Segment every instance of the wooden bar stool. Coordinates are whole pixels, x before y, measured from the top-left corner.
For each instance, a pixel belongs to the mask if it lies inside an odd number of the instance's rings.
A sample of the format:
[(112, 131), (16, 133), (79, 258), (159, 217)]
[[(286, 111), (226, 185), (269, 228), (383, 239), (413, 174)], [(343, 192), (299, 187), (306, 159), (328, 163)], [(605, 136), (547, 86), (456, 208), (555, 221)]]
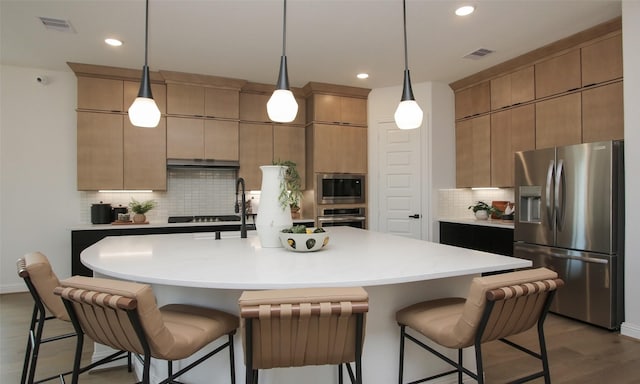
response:
[[(346, 365), (351, 382), (355, 384), (362, 384), (361, 359), (364, 339), (365, 315), (368, 311), (368, 294), (362, 287), (353, 288), (320, 288), (250, 291), (243, 292), (239, 300), (242, 332), (245, 349), (246, 384), (258, 384), (258, 370), (281, 367), (295, 367), (313, 365), (338, 365), (338, 381), (343, 384), (343, 373), (342, 364)], [(350, 362), (355, 362), (355, 374), (351, 366)]]

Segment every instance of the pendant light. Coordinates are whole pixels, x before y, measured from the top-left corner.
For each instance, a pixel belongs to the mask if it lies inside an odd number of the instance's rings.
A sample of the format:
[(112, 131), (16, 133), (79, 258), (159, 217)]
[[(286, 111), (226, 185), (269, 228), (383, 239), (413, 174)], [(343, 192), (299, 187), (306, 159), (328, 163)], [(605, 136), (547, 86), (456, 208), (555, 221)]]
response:
[(273, 121), (285, 123), (293, 121), (297, 115), (298, 105), (293, 94), (290, 89), (289, 85), (286, 54), (286, 0), (284, 0), (283, 35), (283, 43), (282, 54), (280, 62), (280, 68), (276, 88), (274, 92), (267, 103), (267, 110), (269, 118)]
[(406, 0), (403, 0), (403, 16), (404, 38), (405, 64), (403, 90), (401, 100), (394, 114), (394, 119), (399, 129), (414, 129), (422, 126), (423, 112), (417, 103), (413, 94), (408, 66), (407, 40), (406, 23)]
[(155, 128), (159, 123), (161, 114), (152, 96), (151, 85), (149, 73), (149, 69), (147, 63), (148, 39), (148, 0), (146, 0), (145, 31), (145, 58), (142, 75), (141, 83), (137, 97), (129, 108), (128, 113), (130, 121), (135, 127)]

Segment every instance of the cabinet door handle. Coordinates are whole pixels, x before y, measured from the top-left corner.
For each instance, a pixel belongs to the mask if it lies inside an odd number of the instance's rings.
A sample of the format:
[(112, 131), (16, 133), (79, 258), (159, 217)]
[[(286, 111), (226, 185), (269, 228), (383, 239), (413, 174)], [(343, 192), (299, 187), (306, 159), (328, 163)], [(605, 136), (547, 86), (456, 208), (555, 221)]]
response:
[(411, 218), (418, 219), (420, 218), (420, 214), (412, 214), (414, 215), (410, 215), (407, 217)]

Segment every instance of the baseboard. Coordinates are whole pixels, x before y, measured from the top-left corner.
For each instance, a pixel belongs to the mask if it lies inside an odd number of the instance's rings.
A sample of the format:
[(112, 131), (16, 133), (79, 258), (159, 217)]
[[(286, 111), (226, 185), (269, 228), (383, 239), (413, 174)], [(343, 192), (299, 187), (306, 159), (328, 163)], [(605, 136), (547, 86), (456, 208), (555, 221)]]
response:
[(17, 293), (28, 292), (28, 290), (25, 284), (23, 283), (18, 283), (16, 284), (6, 284), (0, 285), (0, 294)]
[(620, 329), (621, 335), (622, 335), (640, 340), (640, 325), (638, 324), (633, 324), (628, 322), (624, 322), (621, 326), (621, 331)]

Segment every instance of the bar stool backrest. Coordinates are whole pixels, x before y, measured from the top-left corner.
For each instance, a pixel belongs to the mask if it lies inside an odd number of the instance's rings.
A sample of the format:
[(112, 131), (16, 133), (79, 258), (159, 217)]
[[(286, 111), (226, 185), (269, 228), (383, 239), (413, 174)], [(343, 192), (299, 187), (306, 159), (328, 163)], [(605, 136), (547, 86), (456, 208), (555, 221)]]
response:
[(54, 290), (59, 284), (59, 280), (46, 256), (40, 252), (34, 252), (25, 255), (17, 261), (18, 275), (24, 279), (35, 301), (40, 301), (51, 314), (57, 318), (64, 321), (70, 321), (68, 314), (61, 299), (54, 294)]

